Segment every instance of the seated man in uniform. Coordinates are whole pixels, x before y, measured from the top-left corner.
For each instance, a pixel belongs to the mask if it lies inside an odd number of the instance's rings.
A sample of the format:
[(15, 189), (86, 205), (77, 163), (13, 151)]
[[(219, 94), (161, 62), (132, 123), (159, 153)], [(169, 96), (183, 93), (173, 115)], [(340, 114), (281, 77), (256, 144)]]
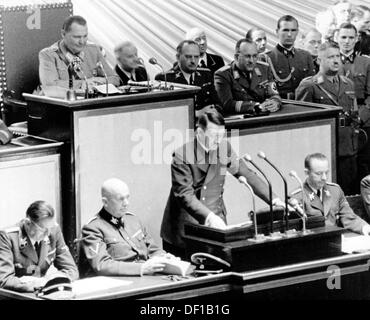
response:
[(217, 95), (214, 88), (212, 73), (208, 68), (200, 68), (198, 67), (200, 56), (200, 51), (199, 46), (195, 41), (189, 40), (183, 40), (177, 47), (177, 52), (176, 56), (177, 60), (177, 64), (171, 69), (164, 74), (160, 73), (155, 76), (155, 80), (165, 81), (165, 79), (169, 82), (191, 85), (200, 87), (202, 89), (196, 94), (195, 103), (195, 107), (197, 111), (209, 105), (216, 104), (218, 103)]
[(116, 72), (119, 76), (121, 80), (121, 85), (127, 85), (127, 82), (130, 80), (139, 82), (148, 80), (148, 75), (145, 68), (142, 64), (138, 55), (138, 51), (134, 44), (128, 41), (122, 43), (115, 47), (114, 51), (116, 56), (117, 61), (117, 65), (115, 67)]
[(82, 229), (82, 254), (80, 267), (85, 275), (102, 275), (109, 276), (139, 275), (150, 274), (163, 271), (164, 265), (157, 260), (151, 258), (161, 256), (171, 258), (173, 256), (160, 249), (156, 244), (136, 215), (128, 211), (129, 197), (130, 195), (128, 186), (122, 181), (116, 178), (112, 178), (105, 181), (102, 186), (101, 192), (103, 207)]
[(223, 109), (223, 114), (246, 113), (252, 113), (260, 111), (267, 111), (274, 112), (279, 110), (281, 105), (281, 100), (278, 92), (268, 63), (261, 61), (257, 61), (258, 53), (256, 44), (252, 41), (244, 38), (238, 41), (235, 48), (235, 60), (230, 64), (218, 70), (215, 74), (215, 87)]
[(91, 43), (87, 43), (88, 32), (86, 20), (80, 16), (70, 16), (65, 21), (61, 33), (63, 39), (40, 51), (39, 56), (39, 77), (42, 86), (56, 86), (66, 88), (70, 86), (69, 80), (72, 76), (74, 89), (85, 89), (86, 84), (84, 79), (87, 78), (88, 87), (106, 83), (104, 76), (104, 72), (107, 74), (108, 82), (116, 86), (120, 84), (119, 78), (107, 63), (102, 54), (100, 48), (96, 45)]
[(360, 186), (360, 190), (363, 201), (367, 215), (367, 216), (370, 220), (370, 175), (368, 175), (361, 180)]
[[(13, 227), (6, 228), (0, 232), (0, 287), (17, 291), (26, 292), (33, 292), (34, 290), (44, 286), (47, 281), (47, 277), (51, 270), (56, 268), (59, 272), (67, 276), (72, 280), (76, 280), (79, 276), (77, 267), (69, 250), (65, 243), (60, 227), (55, 223), (54, 216), (54, 209), (47, 203), (43, 201), (36, 201), (29, 206), (26, 213), (26, 217)], [(55, 268), (49, 268), (53, 265)]]
[(318, 60), (320, 64), (320, 72), (316, 75), (303, 79), (296, 91), (296, 99), (309, 102), (338, 106), (342, 107), (343, 111), (340, 115), (338, 134), (339, 139), (337, 169), (338, 174), (337, 178), (346, 195), (349, 195), (358, 193), (357, 167), (357, 160), (358, 130), (359, 124), (358, 115), (355, 109), (356, 101), (354, 83), (348, 78), (339, 74), (341, 66), (339, 48), (335, 43), (325, 42), (319, 48)]
[[(338, 184), (328, 182), (327, 179), (329, 171), (329, 162), (326, 156), (320, 153), (315, 153), (307, 156), (304, 161), (305, 171), (307, 178), (304, 184), (304, 205), (307, 216), (316, 216), (314, 215), (324, 216), (326, 225), (336, 225), (357, 233), (361, 233), (368, 236), (370, 232), (370, 225), (368, 224), (353, 212), (341, 188)], [(290, 194), (300, 202), (302, 198), (302, 191), (300, 187), (298, 190), (294, 191)]]

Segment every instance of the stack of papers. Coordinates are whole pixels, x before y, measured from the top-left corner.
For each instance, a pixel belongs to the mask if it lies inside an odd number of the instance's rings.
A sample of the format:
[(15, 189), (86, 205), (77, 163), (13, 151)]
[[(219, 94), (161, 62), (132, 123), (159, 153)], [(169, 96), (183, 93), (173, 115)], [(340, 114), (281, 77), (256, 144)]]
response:
[(86, 278), (85, 279), (77, 280), (72, 283), (72, 290), (76, 296), (77, 300), (80, 296), (87, 294), (102, 292), (112, 289), (117, 288), (128, 285), (132, 283), (132, 281), (128, 281), (101, 276), (96, 277)]
[(358, 236), (350, 237), (346, 237), (342, 236), (342, 252), (347, 253), (358, 253), (363, 252), (370, 251), (370, 236), (360, 235)]

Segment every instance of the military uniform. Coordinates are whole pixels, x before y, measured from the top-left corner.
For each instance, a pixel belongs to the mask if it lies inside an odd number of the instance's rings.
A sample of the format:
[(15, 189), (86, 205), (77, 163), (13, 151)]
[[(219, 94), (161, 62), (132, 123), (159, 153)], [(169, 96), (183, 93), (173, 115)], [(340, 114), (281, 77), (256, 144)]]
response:
[(217, 150), (211, 150), (208, 154), (195, 138), (174, 152), (171, 167), (172, 185), (164, 213), (161, 228), (161, 236), (164, 241), (177, 248), (184, 250), (185, 244), (182, 238), (184, 234), (184, 222), (197, 223), (204, 224), (208, 214), (212, 211), (226, 222), (226, 211), (223, 199), (224, 184), (227, 171), (236, 177), (242, 175), (246, 177), (248, 182), (252, 187), (257, 196), (268, 203), (269, 195), (268, 186), (257, 176), (255, 172), (249, 169), (243, 161), (238, 159), (230, 144), (225, 140), (222, 141)]
[(43, 277), (46, 273), (52, 264), (61, 272), (65, 273), (72, 280), (78, 279), (78, 269), (68, 248), (65, 243), (59, 226), (53, 227), (49, 236), (45, 237), (41, 242), (40, 256), (38, 257), (37, 253), (33, 245), (24, 228), (24, 222), (23, 220), (15, 226), (0, 231), (0, 287), (18, 291), (34, 291), (30, 284), (22, 283), (19, 277), (28, 276)]
[[(348, 203), (341, 187), (334, 183), (327, 182), (325, 186), (322, 189), (322, 201), (320, 198), (307, 183), (306, 180), (303, 186), (304, 190), (304, 208), (307, 216), (324, 216), (326, 225), (331, 226), (339, 226), (357, 233), (362, 233), (362, 229), (367, 223), (354, 213)], [(292, 197), (296, 198), (298, 201), (302, 201), (302, 190), (299, 188), (291, 193)]]
[(276, 73), (279, 79), (284, 79), (284, 81), (277, 81), (277, 88), (281, 97), (286, 99), (290, 93), (293, 99), (295, 90), (298, 86), (302, 79), (315, 74), (315, 70), (311, 54), (307, 51), (297, 48), (293, 48), (291, 51), (284, 48), (279, 44), (268, 53), (274, 67)]
[(253, 112), (256, 105), (263, 102), (267, 99), (273, 99), (279, 102), (281, 101), (280, 97), (276, 89), (275, 83), (270, 69), (268, 63), (262, 61), (258, 61), (256, 66), (251, 73), (249, 80), (247, 75), (239, 70), (234, 62), (218, 70), (215, 74), (215, 87), (225, 114), (242, 113)]
[(162, 255), (166, 253), (157, 246), (140, 221), (137, 216), (131, 213), (127, 213), (120, 219), (115, 218), (102, 208), (100, 212), (89, 221), (82, 229), (82, 251), (80, 268), (82, 274), (89, 275), (121, 276), (124, 275), (140, 275), (143, 262), (156, 255)]
[[(195, 101), (195, 107), (197, 111), (208, 105), (215, 104), (219, 103), (216, 92), (214, 88), (213, 79), (212, 75), (209, 69), (205, 68), (199, 68), (192, 74), (193, 80), (192, 85), (200, 87), (202, 89), (196, 94)], [(178, 83), (182, 84), (189, 85), (178, 65), (166, 72), (166, 78), (168, 82)], [(155, 80), (164, 81), (165, 78), (163, 73), (160, 73), (155, 76)]]
[(108, 78), (108, 82), (116, 86), (119, 86), (120, 80), (118, 76), (106, 62), (98, 46), (89, 42), (81, 53), (76, 56), (69, 52), (64, 45), (62, 40), (51, 46), (40, 51), (39, 56), (39, 74), (41, 85), (48, 86), (58, 86), (68, 88), (69, 86), (69, 76), (68, 67), (74, 58), (78, 58), (81, 62), (81, 67), (83, 74), (78, 72), (78, 78), (76, 76), (73, 84), (75, 89), (81, 88), (84, 82), (83, 73), (88, 79), (94, 77), (104, 77), (103, 71), (97, 67), (98, 61), (102, 63)]
[(364, 205), (367, 214), (367, 218), (370, 219), (370, 175), (368, 175), (361, 180), (360, 185), (360, 190)]
[(359, 180), (370, 173), (370, 102), (370, 59), (367, 57), (357, 55), (354, 53), (348, 57), (341, 55), (342, 64), (341, 73), (349, 78), (354, 82), (355, 92), (359, 109), (359, 114), (362, 124), (362, 126), (368, 136), (368, 141), (359, 152), (358, 158)]
[(200, 66), (204, 68), (208, 68), (211, 72), (213, 78), (214, 73), (219, 69), (225, 65), (224, 61), (222, 57), (218, 55), (212, 54), (206, 52), (205, 54), (207, 63), (204, 65), (201, 64)]
[(330, 105), (334, 105), (342, 107), (343, 111), (340, 115), (339, 121), (338, 136), (339, 140), (338, 145), (338, 155), (339, 157), (337, 162), (338, 182), (344, 190), (346, 194), (351, 194), (358, 193), (357, 168), (358, 137), (359, 131), (359, 120), (357, 114), (354, 110), (356, 100), (353, 82), (349, 79), (343, 76), (335, 77), (338, 83), (332, 83), (325, 75), (318, 73), (317, 75), (303, 79), (296, 91), (296, 100), (299, 100)]

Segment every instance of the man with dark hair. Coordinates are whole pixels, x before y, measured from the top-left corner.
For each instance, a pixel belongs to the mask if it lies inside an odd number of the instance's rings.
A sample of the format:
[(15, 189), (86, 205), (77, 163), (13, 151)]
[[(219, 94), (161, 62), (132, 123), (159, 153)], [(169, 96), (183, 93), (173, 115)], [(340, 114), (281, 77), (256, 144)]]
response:
[(217, 93), (225, 114), (242, 113), (251, 113), (263, 111), (267, 111), (274, 112), (279, 110), (281, 105), (281, 100), (278, 92), (268, 63), (262, 61), (258, 61), (258, 53), (256, 44), (252, 41), (244, 38), (238, 41), (235, 48), (234, 61), (230, 64), (218, 70), (215, 74), (215, 86)]
[(148, 80), (148, 75), (144, 66), (141, 60), (138, 56), (138, 51), (134, 44), (129, 41), (125, 41), (115, 47), (114, 52), (116, 56), (117, 61), (117, 65), (115, 67), (115, 71), (119, 76), (121, 80), (121, 84), (126, 85), (128, 82), (130, 80), (139, 82)]
[(282, 98), (294, 99), (294, 93), (302, 79), (308, 76), (314, 75), (315, 73), (313, 61), (310, 53), (302, 49), (296, 48), (294, 46), (299, 29), (298, 21), (293, 16), (285, 15), (278, 20), (276, 32), (280, 42), (268, 54), (271, 59), (275, 70), (281, 80), (277, 82), (277, 88)]
[[(330, 226), (335, 225), (345, 228), (354, 232), (361, 233), (367, 235), (370, 233), (370, 226), (363, 220), (353, 212), (349, 205), (344, 193), (339, 185), (327, 181), (329, 172), (329, 162), (326, 156), (320, 153), (315, 153), (307, 156), (304, 162), (305, 169), (304, 170), (307, 177), (303, 185), (304, 199), (304, 208), (307, 216), (324, 216), (326, 225)], [(302, 199), (302, 189), (300, 188), (290, 194), (300, 202)]]
[[(337, 39), (340, 51), (342, 66), (340, 74), (344, 75), (353, 81), (358, 107), (359, 116), (361, 120), (362, 128), (370, 137), (370, 59), (364, 56), (359, 56), (354, 49), (357, 38), (357, 31), (354, 25), (349, 23), (345, 23), (340, 26), (338, 32)], [(370, 141), (359, 151), (358, 162), (358, 179), (357, 184), (359, 184), (360, 179), (369, 174), (370, 174)]]
[[(244, 161), (238, 158), (228, 141), (224, 140), (225, 130), (225, 122), (221, 114), (213, 110), (204, 112), (198, 117), (198, 124), (194, 139), (185, 144), (174, 152), (171, 166), (172, 186), (163, 217), (161, 229), (161, 236), (163, 240), (163, 249), (185, 259), (185, 244), (182, 238), (184, 234), (184, 223), (187, 222), (203, 224), (207, 226), (222, 229), (226, 227), (226, 209), (222, 197), (225, 179), (227, 171), (236, 177), (245, 176), (257, 195), (266, 202), (270, 201), (268, 187), (256, 173), (248, 168)], [(273, 195), (273, 205), (284, 205), (280, 199)]]
[[(40, 82), (42, 86), (56, 86), (65, 88), (69, 88), (70, 73), (72, 72), (74, 89), (86, 89), (86, 84), (84, 78), (86, 77), (89, 88), (94, 85), (105, 84), (104, 72), (99, 64), (103, 66), (108, 78), (108, 82), (114, 85), (118, 86), (120, 82), (119, 78), (105, 60), (100, 49), (97, 45), (87, 42), (88, 30), (86, 20), (80, 16), (72, 16), (67, 18), (63, 25), (63, 29), (61, 31), (62, 39), (49, 47), (40, 51), (39, 56), (39, 72)], [(74, 70), (70, 71), (73, 66)]]
[(198, 67), (200, 55), (199, 45), (193, 40), (183, 40), (176, 48), (177, 51), (176, 55), (177, 63), (168, 71), (164, 73), (160, 73), (155, 76), (155, 80), (164, 81), (166, 73), (166, 81), (177, 83), (196, 86), (200, 87), (202, 89), (196, 94), (195, 101), (195, 106), (196, 110), (199, 110), (205, 107), (205, 106), (218, 103), (217, 95), (214, 88), (213, 81), (213, 77), (209, 69), (205, 68), (200, 68)]
[(78, 279), (78, 270), (69, 250), (64, 241), (62, 233), (59, 226), (55, 222), (55, 213), (51, 205), (43, 201), (36, 201), (29, 206), (26, 213), (26, 217), (13, 227), (6, 228), (0, 232), (0, 288), (26, 292), (32, 292), (36, 289), (44, 286), (47, 281), (49, 267), (54, 266), (59, 272), (73, 280)]
[(317, 75), (303, 79), (296, 91), (296, 99), (299, 100), (323, 104), (334, 105), (342, 107), (343, 111), (340, 116), (338, 135), (339, 139), (338, 148), (338, 159), (337, 163), (338, 181), (346, 194), (354, 194), (358, 188), (357, 175), (357, 165), (358, 123), (357, 114), (355, 110), (355, 104), (356, 100), (353, 81), (344, 76), (338, 74), (341, 67), (340, 55), (338, 46), (334, 43), (326, 42), (319, 47), (318, 54), (318, 60), (320, 64), (320, 70)]
[(200, 51), (200, 58), (198, 64), (199, 67), (203, 68), (207, 68), (211, 71), (212, 77), (217, 70), (225, 65), (223, 58), (219, 55), (213, 54), (207, 52), (208, 46), (207, 37), (204, 30), (200, 28), (196, 27), (191, 29), (186, 33), (185, 38), (186, 40), (190, 40), (194, 41), (199, 45)]
[(259, 54), (268, 52), (267, 51), (266, 47), (267, 43), (267, 39), (265, 31), (259, 28), (255, 27), (249, 29), (246, 34), (246, 39), (250, 40), (256, 43), (257, 49)]

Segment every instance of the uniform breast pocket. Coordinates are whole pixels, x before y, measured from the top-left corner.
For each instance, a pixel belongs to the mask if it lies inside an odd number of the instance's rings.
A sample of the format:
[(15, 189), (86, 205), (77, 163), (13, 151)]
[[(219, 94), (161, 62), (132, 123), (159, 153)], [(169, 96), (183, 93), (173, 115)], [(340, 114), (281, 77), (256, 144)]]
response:
[(68, 79), (69, 77), (68, 70), (66, 66), (60, 65), (61, 66), (57, 66), (57, 70), (59, 78), (62, 79)]
[(356, 84), (356, 88), (360, 83), (361, 86), (365, 86), (366, 81), (366, 77), (364, 73), (357, 73), (355, 74), (354, 75), (354, 80)]
[(248, 95), (245, 89), (240, 87), (235, 87), (233, 92), (234, 94), (234, 99), (237, 100), (244, 100), (245, 96), (247, 96)]
[(126, 255), (128, 250), (128, 245), (122, 240), (115, 238), (106, 238), (106, 244), (108, 253), (114, 258), (118, 259)]

